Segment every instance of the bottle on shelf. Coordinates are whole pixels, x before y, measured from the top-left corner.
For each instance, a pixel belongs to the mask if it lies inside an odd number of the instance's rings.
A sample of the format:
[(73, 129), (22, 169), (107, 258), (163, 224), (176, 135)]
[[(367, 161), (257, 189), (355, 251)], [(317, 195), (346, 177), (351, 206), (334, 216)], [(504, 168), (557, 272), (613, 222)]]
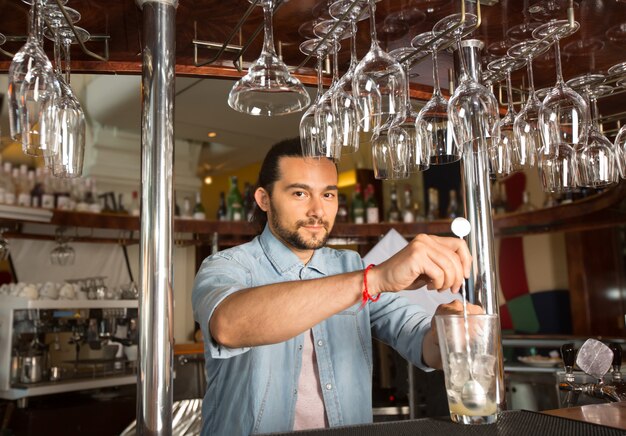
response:
[(40, 208), (42, 203), (43, 185), (43, 167), (38, 167), (35, 171), (35, 182), (31, 191), (31, 206), (33, 207)]
[(347, 204), (347, 199), (345, 194), (339, 192), (338, 197), (338, 209), (337, 214), (336, 221), (340, 223), (347, 223), (349, 220), (349, 214)]
[(504, 184), (496, 181), (494, 187), (492, 197), (492, 207), (494, 214), (502, 214), (507, 212), (507, 202), (505, 186)]
[(18, 187), (17, 202), (18, 206), (29, 207), (31, 206), (31, 190), (32, 192), (31, 182), (30, 178), (32, 177), (32, 182), (34, 185), (34, 177), (29, 174), (28, 168), (25, 164), (21, 164), (19, 168), (19, 173), (17, 181), (19, 188)]
[(457, 217), (459, 213), (459, 205), (457, 197), (457, 193), (456, 190), (452, 189), (449, 193), (449, 200), (446, 214), (447, 218), (453, 219)]
[(134, 191), (133, 190), (131, 199), (130, 212), (131, 216), (139, 216), (140, 214), (140, 204), (138, 196), (138, 191)]
[(366, 200), (365, 202), (366, 216), (366, 223), (371, 224), (379, 223), (379, 208), (375, 196), (374, 187), (372, 184), (368, 184), (366, 188), (366, 192), (365, 196)]
[(412, 197), (412, 191), (411, 186), (407, 184), (404, 190), (404, 206), (402, 212), (402, 221), (405, 223), (412, 223), (416, 221), (416, 218), (414, 209), (414, 205)]
[(413, 211), (415, 219), (415, 222), (423, 222), (425, 221), (425, 217), (421, 209), (419, 201), (415, 201), (413, 205)]
[(228, 216), (229, 220), (234, 221), (241, 221), (244, 219), (243, 206), (243, 202), (241, 194), (238, 188), (238, 180), (237, 176), (231, 176), (230, 181), (230, 188), (229, 193), (227, 198)]
[(219, 195), (219, 204), (216, 217), (218, 221), (226, 221), (228, 218), (228, 211), (226, 203), (225, 193), (222, 190)]
[(361, 189), (360, 183), (355, 184), (355, 190), (353, 195), (352, 204), (352, 221), (356, 224), (363, 224), (365, 221), (365, 205)]
[(524, 191), (523, 194), (523, 199), (522, 203), (518, 209), (518, 212), (527, 212), (536, 210), (536, 208), (530, 201), (530, 194), (528, 191)]
[(252, 186), (249, 182), (245, 182), (244, 188), (243, 203), (243, 210), (244, 216), (246, 221), (250, 222), (252, 219), (255, 203), (254, 196)]
[(428, 207), (428, 211), (426, 219), (430, 221), (439, 219), (439, 192), (437, 188), (430, 187), (428, 191), (428, 199), (429, 203)]
[(188, 196), (184, 196), (183, 204), (181, 212), (181, 218), (189, 219), (193, 217), (192, 214), (193, 213), (190, 199)]
[(48, 168), (44, 167), (42, 171), (42, 175), (43, 179), (42, 184), (41, 207), (47, 209), (53, 209), (55, 205), (55, 200), (54, 195), (50, 181), (50, 172)]
[(193, 218), (197, 220), (202, 220), (206, 219), (206, 215), (204, 206), (202, 205), (201, 196), (200, 192), (196, 192), (196, 200), (193, 212)]
[(5, 186), (4, 203), (8, 205), (14, 205), (16, 202), (16, 188), (12, 176), (12, 166), (10, 162), (4, 162), (4, 180)]
[(387, 215), (387, 221), (391, 223), (396, 223), (400, 222), (400, 210), (398, 205), (398, 201), (396, 188), (395, 184), (392, 184), (390, 196), (390, 206)]

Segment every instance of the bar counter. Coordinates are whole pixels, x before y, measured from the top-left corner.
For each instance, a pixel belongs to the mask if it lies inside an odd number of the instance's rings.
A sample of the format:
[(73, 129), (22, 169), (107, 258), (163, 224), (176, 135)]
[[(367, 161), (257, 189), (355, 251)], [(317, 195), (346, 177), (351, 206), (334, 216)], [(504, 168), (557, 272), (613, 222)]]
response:
[(447, 418), (426, 418), (422, 419), (361, 425), (283, 433), (273, 433), (270, 435), (325, 436), (381, 436), (385, 435), (404, 436), (476, 435), (497, 436), (533, 436), (537, 435), (548, 436), (574, 435), (585, 436), (626, 436), (626, 403), (615, 403), (584, 406), (567, 409), (560, 409), (546, 412), (508, 411), (503, 412), (496, 423), (485, 425), (464, 425), (453, 423)]

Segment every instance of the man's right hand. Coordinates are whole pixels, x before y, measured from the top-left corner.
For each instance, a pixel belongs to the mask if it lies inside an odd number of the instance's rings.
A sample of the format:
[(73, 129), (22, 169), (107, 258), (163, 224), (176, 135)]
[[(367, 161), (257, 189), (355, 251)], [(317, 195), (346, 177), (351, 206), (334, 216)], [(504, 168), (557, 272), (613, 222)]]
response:
[(370, 270), (368, 274), (368, 291), (373, 295), (382, 292), (394, 292), (409, 289), (416, 289), (422, 286), (426, 285), (428, 289), (441, 291), (449, 288), (454, 292), (458, 292), (465, 278), (469, 277), (471, 266), (471, 256), (465, 241), (459, 238), (434, 236), (423, 234), (419, 234), (407, 246), (383, 263)]

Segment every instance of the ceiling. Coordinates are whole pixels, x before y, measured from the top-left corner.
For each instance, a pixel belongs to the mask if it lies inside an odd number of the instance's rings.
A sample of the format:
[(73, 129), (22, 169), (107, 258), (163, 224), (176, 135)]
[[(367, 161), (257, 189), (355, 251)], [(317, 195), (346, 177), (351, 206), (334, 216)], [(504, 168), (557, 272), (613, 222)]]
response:
[[(217, 174), (260, 160), (269, 146), (284, 137), (297, 135), (300, 114), (277, 117), (254, 117), (237, 113), (227, 106), (226, 99), (233, 81), (242, 75), (232, 63), (239, 56), (227, 51), (211, 64), (195, 66), (193, 38), (223, 44), (249, 6), (248, 0), (181, 0), (177, 11), (176, 54), (177, 66), (175, 132), (177, 138), (205, 144), (201, 160)], [(72, 51), (72, 71), (94, 74), (93, 79), (84, 80), (84, 105), (91, 119), (103, 125), (138, 133), (140, 121), (140, 90), (142, 16), (134, 0), (69, 0), (67, 6), (78, 10), (83, 17), (78, 25), (87, 29), (95, 38), (86, 44), (89, 49), (99, 54), (106, 52), (102, 36), (108, 37), (109, 57), (106, 63), (89, 57), (76, 46)], [(613, 65), (626, 60), (626, 0), (578, 0), (574, 2), (575, 17), (582, 24), (577, 33), (561, 41), (564, 75), (566, 79), (588, 72), (604, 72)], [(481, 25), (472, 36), (485, 41), (484, 57), (488, 59), (502, 54), (504, 48), (513, 44), (511, 29), (520, 24), (566, 17), (567, 0), (483, 0)], [(460, 10), (461, 0), (383, 0), (377, 3), (376, 17), (378, 36), (387, 50), (408, 45), (414, 35), (431, 30), (437, 20)], [(306, 39), (312, 20), (326, 16), (326, 0), (285, 0), (279, 5), (274, 18), (274, 36), (286, 63), (297, 67), (306, 59), (297, 46)], [(0, 0), (0, 32), (9, 37), (26, 35), (28, 5), (18, 0)], [(432, 84), (431, 61), (425, 60), (413, 67), (411, 85), (417, 97), (428, 98)], [(538, 88), (552, 85), (555, 80), (554, 57), (551, 51), (535, 61), (535, 81)], [(262, 23), (262, 11), (256, 6), (242, 25), (240, 33), (236, 32), (230, 44), (246, 43)], [(367, 52), (369, 45), (369, 25), (367, 20), (359, 23), (357, 51), (360, 58)], [(260, 31), (243, 55), (244, 67), (259, 55), (262, 39)], [(452, 67), (449, 53), (441, 53), (439, 75), (443, 86), (447, 88), (447, 70)], [(296, 72), (313, 94), (312, 60)], [(620, 96), (602, 102), (608, 111), (623, 110)], [(24, 42), (8, 40), (1, 48), (15, 53)], [(340, 55), (340, 69), (345, 70), (349, 61), (349, 51), (346, 44)], [(199, 62), (210, 59), (217, 51), (199, 48)], [(11, 59), (0, 53), (0, 72), (7, 72)], [(514, 87), (527, 83), (522, 70), (514, 74)], [(6, 108), (2, 108), (2, 126), (6, 126)], [(476, 4), (467, 1), (468, 11), (475, 11)], [(52, 46), (49, 42), (45, 47), (51, 57)], [(206, 136), (212, 131), (218, 134), (212, 139)]]

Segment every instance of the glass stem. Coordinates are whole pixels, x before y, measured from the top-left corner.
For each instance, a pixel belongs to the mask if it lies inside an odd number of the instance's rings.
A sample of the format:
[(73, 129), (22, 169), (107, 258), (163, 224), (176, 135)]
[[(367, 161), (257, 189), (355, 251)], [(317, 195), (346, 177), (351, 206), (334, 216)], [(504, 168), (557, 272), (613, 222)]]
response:
[(351, 54), (350, 67), (356, 65), (357, 61), (356, 40), (356, 36), (357, 30), (356, 21), (352, 19), (351, 24), (351, 29), (352, 33), (351, 38)]
[(555, 62), (557, 78), (557, 83), (561, 84), (564, 82), (563, 79), (561, 63), (561, 59), (560, 48), (559, 40), (555, 40)]
[(375, 20), (375, 10), (376, 12), (375, 0), (370, 0), (369, 2), (370, 18), (370, 27), (371, 43), (371, 47), (374, 47), (378, 45), (376, 29)]
[(320, 98), (322, 94), (323, 90), (323, 57), (320, 52), (319, 54), (318, 52), (317, 61), (317, 67), (316, 65), (317, 71), (317, 93), (316, 100), (317, 102)]
[(70, 68), (71, 61), (70, 57), (71, 47), (71, 39), (66, 37), (64, 40), (65, 48), (65, 71), (66, 83), (69, 87), (70, 82), (71, 66)]
[(507, 104), (508, 110), (510, 113), (514, 113), (513, 101), (512, 86), (511, 78), (511, 74), (510, 70), (507, 70), (506, 74), (507, 94)]
[(438, 59), (437, 50), (433, 48), (432, 52), (433, 74), (434, 87), (433, 92), (433, 96), (437, 96), (441, 95), (440, 84), (439, 78), (438, 75)]
[(529, 57), (527, 61), (527, 71), (529, 87), (529, 100), (533, 98), (535, 93), (534, 80), (534, 76), (532, 64), (532, 57)]
[(461, 44), (461, 38), (457, 36), (456, 39), (457, 44), (457, 48), (459, 55), (460, 64), (461, 70), (459, 81), (460, 82), (465, 78), (469, 77), (468, 74), (467, 68)]
[(405, 81), (405, 87), (404, 91), (405, 99), (405, 108), (406, 116), (409, 117), (412, 109), (410, 93), (410, 78), (409, 80), (410, 74), (410, 60), (403, 63), (406, 80)]
[(56, 74), (60, 76), (62, 74), (61, 57), (61, 50), (62, 52), (60, 37), (57, 33), (57, 35), (54, 41), (54, 70)]
[(35, 38), (38, 44), (43, 47), (43, 18), (41, 13), (42, 5), (41, 0), (32, 0), (30, 15), (30, 32), (29, 37)]
[(338, 53), (339, 51), (337, 45), (336, 47), (336, 42), (333, 38), (332, 42), (333, 46), (333, 53), (332, 60), (333, 64), (332, 69), (333, 67), (333, 73), (331, 87), (337, 82), (339, 76), (338, 61)]
[(272, 20), (273, 16), (273, 2), (269, 1), (263, 1), (264, 21), (264, 38), (263, 51), (267, 53), (276, 54), (274, 45), (273, 36)]
[(590, 97), (591, 115), (591, 125), (594, 126), (597, 131), (601, 131), (600, 130), (599, 114), (597, 102), (597, 97), (593, 96)]

